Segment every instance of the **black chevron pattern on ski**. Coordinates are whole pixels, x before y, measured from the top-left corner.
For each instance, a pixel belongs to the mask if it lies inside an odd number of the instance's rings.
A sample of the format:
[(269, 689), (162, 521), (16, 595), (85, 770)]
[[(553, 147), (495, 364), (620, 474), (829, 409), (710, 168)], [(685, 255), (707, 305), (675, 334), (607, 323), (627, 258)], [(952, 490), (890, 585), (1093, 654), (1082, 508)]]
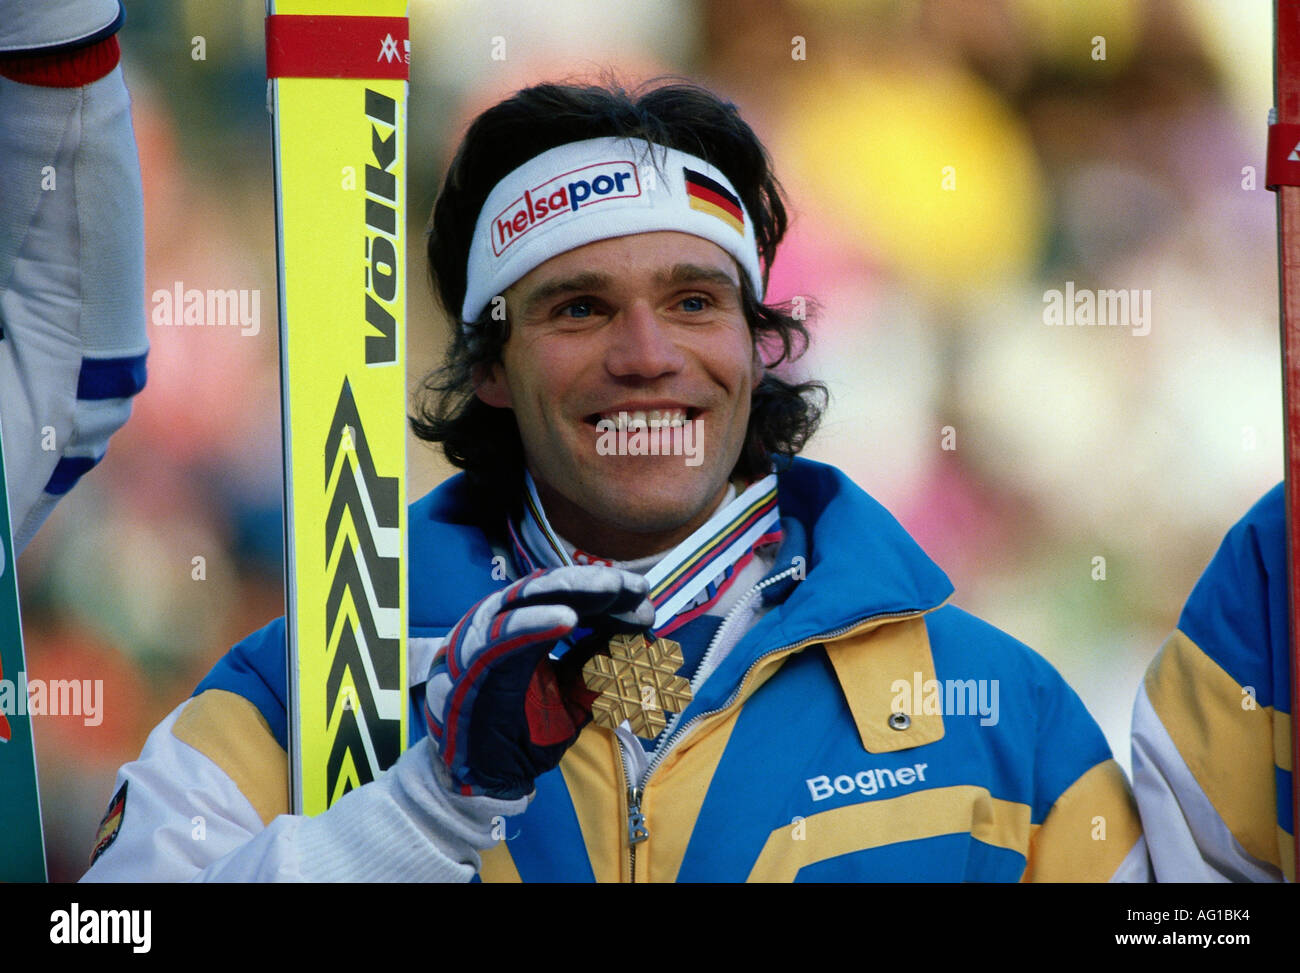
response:
[[(345, 378), (326, 442), (324, 472), (327, 481), (342, 443), (345, 426), (352, 428), (352, 442), (366, 490), (373, 503), (380, 526), (396, 527), (399, 523), (398, 477), (382, 477), (377, 473), (349, 381)], [(331, 509), (329, 522), (338, 524)]]
[[(344, 548), (327, 597), (327, 638), (333, 635), (335, 625), (343, 625), (335, 655), (328, 674), (325, 703), (327, 721), (338, 697), (346, 667), (351, 667), (359, 705), (374, 736), (380, 729), (377, 707), (366, 677), (361, 645), (356, 636), (359, 630), (371, 652), (372, 663), (380, 689), (398, 689), (400, 640), (379, 637), (365, 594), (358, 562), (350, 548)], [(350, 588), (357, 615), (357, 630), (339, 618), (343, 596)], [(390, 721), (395, 733), (401, 721)]]
[[(400, 522), (398, 478), (381, 476), (376, 469), (350, 384), (345, 377), (326, 441), (325, 456), (325, 485), (345, 443), (345, 430), (350, 430), (351, 449), (343, 457), (344, 466), (329, 498), (326, 520), (326, 559), (339, 541), (344, 514), (349, 514), (356, 533), (356, 548), (346, 542), (335, 563), (326, 604), (326, 638), (332, 638), (338, 626), (343, 625), (328, 675), (325, 698), (326, 721), (338, 704), (344, 678), (350, 669), (355, 692), (354, 708), (344, 707), (330, 747), (326, 777), (327, 801), (333, 797), (346, 755), (350, 752), (360, 783), (366, 783), (400, 755), (400, 719), (382, 720), (366, 674), (358, 632), (369, 650), (379, 688), (400, 690), (400, 639), (380, 637), (367, 591), (367, 578), (379, 607), (400, 607), (400, 558), (380, 556), (366, 514), (367, 497), (379, 526), (396, 527)], [(356, 626), (341, 616), (345, 593), (350, 595), (356, 617)], [(371, 767), (362, 734), (369, 736), (379, 766)]]
[[(365, 757), (365, 750), (359, 725), (353, 711), (345, 710), (342, 714), (336, 736), (327, 761), (327, 799), (331, 800), (347, 752), (351, 751), (358, 774), (358, 784), (363, 785), (374, 779), (374, 775)], [(353, 789), (350, 781), (345, 784), (343, 795)]]

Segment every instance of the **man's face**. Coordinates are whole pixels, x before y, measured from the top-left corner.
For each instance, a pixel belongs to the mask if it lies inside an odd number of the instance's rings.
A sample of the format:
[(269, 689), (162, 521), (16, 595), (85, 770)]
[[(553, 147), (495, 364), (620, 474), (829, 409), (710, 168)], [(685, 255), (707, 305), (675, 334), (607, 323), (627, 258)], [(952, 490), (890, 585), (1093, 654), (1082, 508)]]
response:
[[(752, 392), (762, 372), (742, 309), (738, 265), (716, 244), (688, 234), (665, 230), (590, 243), (547, 260), (505, 291), (511, 331), (501, 357), (477, 390), (485, 403), (514, 410), (528, 465), (555, 528), (580, 547), (620, 560), (653, 552), (682, 539), (705, 520), (722, 495), (745, 440)], [(632, 417), (644, 412), (647, 424), (682, 419), (691, 424), (698, 456), (684, 457), (684, 430), (676, 429), (660, 443), (675, 443), (677, 455), (607, 455), (610, 422), (618, 422), (620, 411)]]

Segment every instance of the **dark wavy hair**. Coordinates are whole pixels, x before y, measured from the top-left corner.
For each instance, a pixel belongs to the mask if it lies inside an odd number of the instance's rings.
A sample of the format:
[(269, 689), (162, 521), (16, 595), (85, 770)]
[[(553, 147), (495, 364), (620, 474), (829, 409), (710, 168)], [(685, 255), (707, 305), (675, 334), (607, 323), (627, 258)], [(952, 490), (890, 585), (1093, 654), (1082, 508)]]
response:
[[(497, 361), (510, 332), (510, 321), (494, 319), (490, 305), (474, 323), (459, 320), (467, 284), (468, 254), (478, 215), (490, 191), (504, 176), (544, 151), (570, 142), (599, 137), (637, 138), (690, 153), (713, 164), (730, 178), (752, 220), (765, 280), (788, 223), (782, 192), (764, 147), (734, 106), (695, 84), (651, 83), (630, 93), (613, 82), (607, 86), (544, 84), (524, 89), (478, 116), (470, 126), (452, 162), (432, 212), (426, 251), (438, 301), (456, 326), (444, 364), (422, 379), (410, 421), (417, 438), (441, 445), (449, 462), (466, 471), (478, 494), (513, 507), (524, 468), (523, 447), (512, 411), (486, 405), (473, 393), (486, 368)], [(769, 370), (798, 358), (806, 349), (810, 338), (803, 317), (784, 305), (765, 305), (756, 298), (746, 275), (741, 274), (743, 311), (767, 372), (754, 390), (746, 441), (733, 473), (750, 480), (766, 473), (775, 459), (797, 455), (816, 430), (826, 404), (826, 387), (820, 382), (790, 383)]]

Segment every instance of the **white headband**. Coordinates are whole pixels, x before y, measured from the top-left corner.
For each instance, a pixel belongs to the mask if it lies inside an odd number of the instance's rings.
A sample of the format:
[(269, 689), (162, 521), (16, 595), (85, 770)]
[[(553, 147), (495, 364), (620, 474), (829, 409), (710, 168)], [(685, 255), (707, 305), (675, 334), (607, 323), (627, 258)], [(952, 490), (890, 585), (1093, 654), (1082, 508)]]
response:
[(758, 300), (763, 298), (763, 287), (753, 224), (732, 184), (715, 166), (687, 153), (641, 140), (606, 137), (565, 144), (538, 155), (503, 178), (488, 195), (477, 221), (469, 254), (466, 295), (461, 313), (463, 322), (474, 322), (494, 297), (548, 259), (585, 244), (609, 238), (654, 231), (680, 231), (711, 241), (731, 255), (748, 277)]

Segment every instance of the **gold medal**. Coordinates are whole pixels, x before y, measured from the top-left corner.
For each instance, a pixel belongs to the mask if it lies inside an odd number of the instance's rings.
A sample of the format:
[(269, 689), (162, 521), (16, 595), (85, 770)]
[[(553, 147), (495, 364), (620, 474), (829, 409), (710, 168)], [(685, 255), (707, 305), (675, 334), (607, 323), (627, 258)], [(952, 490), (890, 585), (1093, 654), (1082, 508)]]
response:
[(614, 730), (626, 719), (633, 733), (645, 739), (653, 739), (667, 725), (668, 715), (682, 712), (691, 700), (690, 683), (676, 672), (685, 663), (680, 644), (672, 640), (657, 638), (652, 641), (639, 632), (614, 636), (609, 643), (609, 655), (597, 654), (585, 664), (582, 671), (586, 688), (602, 695), (591, 705), (595, 724)]

